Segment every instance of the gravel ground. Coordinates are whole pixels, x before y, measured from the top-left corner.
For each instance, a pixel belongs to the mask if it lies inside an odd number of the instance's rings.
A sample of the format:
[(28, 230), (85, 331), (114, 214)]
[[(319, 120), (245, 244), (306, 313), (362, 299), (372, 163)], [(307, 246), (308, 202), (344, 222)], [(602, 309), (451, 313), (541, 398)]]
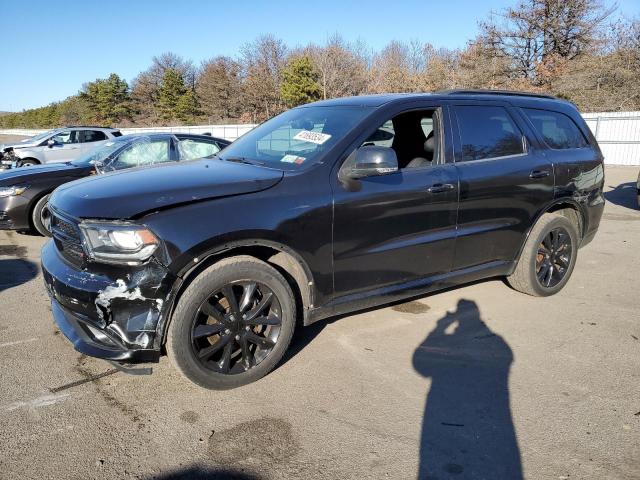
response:
[(581, 251), (569, 286), (553, 298), (537, 299), (514, 292), (497, 279), (314, 325), (299, 332), (287, 361), (263, 380), (237, 390), (219, 392), (202, 390), (182, 379), (164, 357), (149, 376), (133, 376), (114, 371), (109, 364), (76, 353), (54, 325), (39, 270), (39, 252), (44, 239), (24, 234), (0, 231), (0, 478), (42, 479), (203, 478), (395, 478), (435, 478), (623, 479), (640, 478), (640, 258), (640, 217), (633, 187), (638, 168), (606, 168), (607, 204), (600, 231), (593, 243)]

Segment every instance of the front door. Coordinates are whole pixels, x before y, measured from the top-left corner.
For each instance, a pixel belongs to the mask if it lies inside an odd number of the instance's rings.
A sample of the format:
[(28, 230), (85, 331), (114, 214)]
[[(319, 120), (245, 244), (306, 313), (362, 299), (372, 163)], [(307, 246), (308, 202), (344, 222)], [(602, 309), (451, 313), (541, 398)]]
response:
[[(360, 179), (348, 187), (336, 179), (334, 186), (334, 240), (333, 247), (335, 296), (343, 296), (449, 272), (452, 264), (455, 236), (458, 188), (457, 172), (453, 164), (446, 161), (451, 152), (448, 143), (450, 138), (442, 128), (448, 123), (445, 110), (434, 108), (399, 113), (381, 123), (361, 144), (385, 146), (395, 149), (398, 158), (399, 172)], [(343, 166), (354, 157), (350, 155)]]
[(54, 142), (52, 146), (45, 145), (43, 154), (45, 163), (54, 162), (62, 162), (72, 160), (81, 155), (81, 146), (78, 137), (78, 131), (66, 130), (51, 137)]

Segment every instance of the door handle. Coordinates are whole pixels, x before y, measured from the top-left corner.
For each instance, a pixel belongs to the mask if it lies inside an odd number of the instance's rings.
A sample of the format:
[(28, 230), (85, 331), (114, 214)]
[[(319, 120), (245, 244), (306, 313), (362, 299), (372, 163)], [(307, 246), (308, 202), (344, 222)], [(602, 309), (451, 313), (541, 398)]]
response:
[(548, 170), (534, 170), (530, 173), (529, 177), (533, 179), (536, 179), (548, 177), (550, 175), (550, 171)]
[(447, 184), (449, 183), (443, 184), (439, 183), (427, 188), (427, 192), (432, 194), (441, 193), (442, 193), (453, 190), (456, 187), (452, 184)]

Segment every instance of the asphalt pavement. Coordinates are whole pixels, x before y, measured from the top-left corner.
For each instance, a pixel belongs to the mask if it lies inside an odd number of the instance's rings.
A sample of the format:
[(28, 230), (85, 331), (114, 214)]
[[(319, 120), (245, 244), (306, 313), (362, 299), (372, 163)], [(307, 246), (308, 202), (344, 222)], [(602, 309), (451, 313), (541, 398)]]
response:
[(499, 280), (485, 281), (391, 306), (319, 323), (298, 332), (287, 360), (260, 382), (230, 391), (207, 391), (185, 381), (164, 357), (148, 376), (133, 376), (114, 370), (110, 364), (77, 353), (54, 325), (39, 268), (39, 254), (44, 238), (17, 232), (0, 232), (0, 479), (244, 478), (393, 479), (425, 478), (436, 479), (640, 479), (640, 217), (634, 187), (639, 168), (611, 167), (606, 169), (607, 203), (599, 234), (581, 253), (568, 287), (552, 298), (534, 298), (515, 292)]

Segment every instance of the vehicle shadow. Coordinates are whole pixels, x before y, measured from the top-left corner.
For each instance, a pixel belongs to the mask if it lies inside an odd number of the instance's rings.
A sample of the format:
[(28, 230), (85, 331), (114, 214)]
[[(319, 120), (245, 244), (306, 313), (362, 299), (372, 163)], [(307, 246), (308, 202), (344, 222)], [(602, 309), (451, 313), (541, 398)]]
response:
[(634, 182), (625, 182), (608, 191), (604, 192), (604, 196), (607, 201), (620, 206), (635, 210), (638, 210), (638, 195), (637, 184)]
[(202, 466), (194, 465), (158, 475), (147, 476), (143, 478), (158, 480), (244, 480), (259, 480), (260, 477), (244, 472), (227, 469), (210, 468)]
[(431, 385), (426, 401), (420, 445), (419, 479), (475, 478), (519, 480), (523, 478), (519, 448), (510, 410), (508, 379), (513, 357), (510, 347), (500, 336), (492, 332), (482, 320), (477, 303), (462, 298), (454, 312), (449, 312), (437, 322), (436, 326), (416, 350), (413, 357), (414, 368), (423, 376), (431, 379)]
[(38, 268), (36, 264), (28, 260), (21, 258), (0, 258), (0, 292), (7, 289), (26, 283), (36, 277), (38, 272)]

